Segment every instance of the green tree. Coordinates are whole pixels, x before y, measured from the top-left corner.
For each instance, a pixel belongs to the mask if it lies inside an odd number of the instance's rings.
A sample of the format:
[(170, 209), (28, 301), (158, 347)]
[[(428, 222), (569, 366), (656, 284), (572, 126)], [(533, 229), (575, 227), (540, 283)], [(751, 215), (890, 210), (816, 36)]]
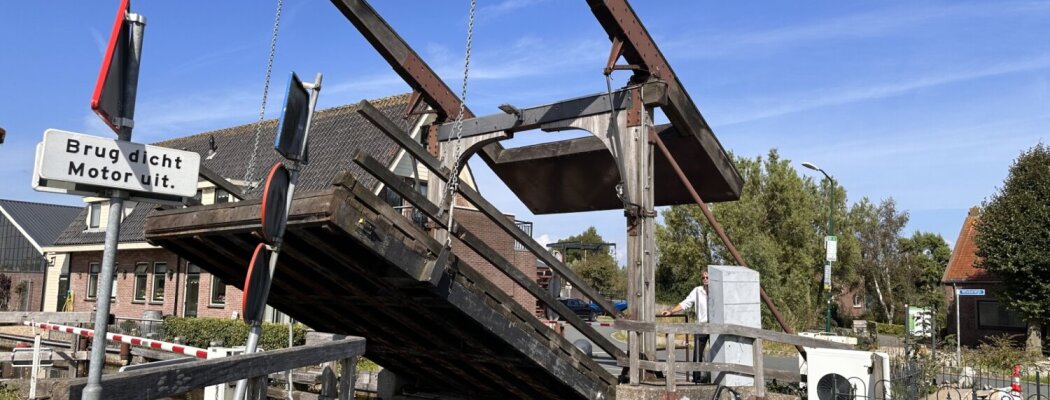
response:
[(660, 255), (656, 271), (656, 292), (658, 301), (666, 303), (677, 303), (693, 288), (701, 284), (699, 271), (705, 266), (711, 264), (709, 238), (710, 230), (705, 228), (706, 222), (698, 206), (674, 206), (662, 211), (663, 223), (656, 226), (656, 240)]
[(951, 256), (951, 249), (940, 234), (916, 231), (910, 238), (899, 238), (899, 247), (902, 254), (902, 272), (893, 276), (898, 280), (897, 287), (901, 288), (904, 303), (922, 306), (934, 306), (937, 311), (937, 326), (944, 327), (947, 319), (947, 302), (941, 284), (941, 279)]
[[(722, 225), (749, 267), (761, 273), (763, 286), (793, 327), (811, 327), (823, 320), (824, 306), (821, 285), (824, 255), (823, 238), (826, 233), (830, 192), (836, 223), (836, 232), (851, 232), (851, 224), (846, 218), (846, 192), (840, 185), (831, 186), (800, 175), (774, 148), (764, 157), (734, 159), (744, 182), (740, 199), (734, 202), (711, 204), (711, 211)], [(665, 301), (678, 301), (693, 287), (699, 284), (698, 268), (708, 264), (735, 265), (735, 261), (704, 218), (697, 205), (673, 206), (662, 213), (663, 221), (657, 228), (657, 243), (660, 253), (657, 269), (657, 297)], [(857, 244), (852, 234), (839, 234), (839, 260), (833, 269), (833, 283), (836, 288), (848, 287), (856, 283)], [(764, 326), (775, 326), (769, 311), (763, 309)]]
[(1050, 149), (1041, 143), (1025, 151), (1015, 160), (1003, 185), (983, 206), (983, 211), (976, 225), (977, 267), (985, 269), (999, 277), (1007, 290), (1000, 291), (997, 296), (1009, 308), (1019, 313), (1028, 322), (1027, 351), (1034, 353), (1042, 351), (1040, 330), (1050, 316), (1050, 230)]
[(625, 272), (618, 266), (605, 241), (592, 225), (580, 234), (568, 237), (559, 241), (558, 243), (573, 244), (564, 251), (565, 261), (576, 274), (598, 291), (608, 296), (622, 296), (625, 292), (625, 285), (626, 281)]
[(867, 293), (872, 294), (878, 305), (876, 311), (881, 321), (890, 322), (902, 318), (904, 299), (898, 292), (902, 262), (899, 235), (909, 219), (908, 213), (897, 211), (895, 202), (892, 198), (884, 199), (877, 206), (865, 197), (850, 209), (850, 219), (854, 226), (854, 234), (858, 242), (860, 253), (860, 260), (858, 271), (864, 282)]

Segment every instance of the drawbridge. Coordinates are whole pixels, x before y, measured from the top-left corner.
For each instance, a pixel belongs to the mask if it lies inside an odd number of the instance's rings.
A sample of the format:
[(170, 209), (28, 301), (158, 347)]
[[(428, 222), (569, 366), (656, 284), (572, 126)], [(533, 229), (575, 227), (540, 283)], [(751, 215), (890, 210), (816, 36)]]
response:
[[(493, 282), (504, 276), (577, 329), (600, 349), (625, 364), (627, 355), (537, 284), (534, 274), (523, 272), (488, 243), (486, 235), (461, 222), (461, 208), (474, 210), (613, 317), (621, 317), (612, 304), (468, 185), (458, 186), (459, 201), (441, 195), (441, 187), (476, 153), (535, 214), (624, 209), (628, 237), (628, 314), (641, 321), (655, 320), (655, 206), (738, 199), (742, 181), (726, 153), (626, 0), (587, 0), (592, 12), (608, 34), (612, 44), (605, 75), (624, 69), (633, 73), (627, 87), (528, 108), (501, 106), (502, 113), (476, 117), (368, 4), (359, 0), (331, 0), (415, 91), (405, 115), (418, 115), (424, 107), (429, 122), (414, 136), (366, 101), (356, 111), (430, 171), (426, 195), (364, 151), (352, 156), (368, 177), (340, 174), (326, 190), (297, 194), (290, 206), (289, 218), (268, 301), (270, 305), (317, 330), (366, 337), (368, 357), (396, 374), (407, 390), (470, 398), (563, 399), (614, 399), (618, 380)], [(146, 239), (178, 254), (229, 283), (242, 283), (260, 234), (261, 202), (249, 201), (160, 211), (148, 218)], [(584, 138), (506, 149), (499, 142), (525, 130), (559, 131), (573, 129), (592, 133)], [(429, 220), (424, 229), (359, 182), (373, 178), (400, 196)], [(640, 355), (655, 360), (655, 335), (641, 337)], [(671, 124), (653, 125), (654, 109), (661, 108)], [(499, 277), (467, 260), (479, 257), (496, 269)], [(454, 130), (452, 121), (462, 112), (462, 127)]]

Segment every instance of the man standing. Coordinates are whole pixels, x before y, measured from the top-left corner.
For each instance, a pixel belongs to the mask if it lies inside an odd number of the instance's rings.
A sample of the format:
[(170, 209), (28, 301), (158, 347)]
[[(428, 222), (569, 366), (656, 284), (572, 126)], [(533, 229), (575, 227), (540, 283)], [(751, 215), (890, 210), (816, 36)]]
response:
[[(702, 285), (696, 287), (687, 295), (685, 299), (669, 310), (665, 310), (661, 315), (668, 316), (688, 308), (693, 308), (696, 312), (696, 322), (703, 323), (708, 322), (708, 297), (707, 293), (708, 285), (708, 272), (706, 266), (701, 272)], [(704, 334), (694, 336), (694, 348), (693, 359), (697, 361), (702, 361), (705, 348), (709, 340), (709, 335)], [(693, 382), (700, 383), (701, 379), (701, 373), (697, 371), (693, 373)], [(669, 345), (669, 351), (673, 351), (673, 346)]]

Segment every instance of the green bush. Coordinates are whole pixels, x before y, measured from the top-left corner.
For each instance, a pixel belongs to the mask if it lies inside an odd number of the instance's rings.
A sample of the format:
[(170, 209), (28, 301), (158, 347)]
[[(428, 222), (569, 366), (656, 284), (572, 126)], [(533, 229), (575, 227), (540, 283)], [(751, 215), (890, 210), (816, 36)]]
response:
[(882, 334), (895, 335), (899, 336), (904, 334), (904, 326), (895, 324), (885, 323), (878, 323), (877, 326), (878, 333)]
[(993, 369), (1009, 370), (1016, 364), (1027, 364), (1036, 362), (1040, 357), (1035, 357), (1025, 352), (1023, 348), (1017, 344), (1017, 338), (1012, 335), (1005, 334), (989, 337), (983, 340), (976, 350), (965, 354), (963, 358), (965, 363)]
[[(163, 321), (166, 340), (170, 341), (177, 337), (182, 337), (187, 345), (204, 348), (208, 347), (211, 342), (221, 342), (225, 347), (242, 346), (246, 344), (249, 328), (247, 324), (241, 320), (210, 318), (196, 318), (168, 317)], [(286, 324), (264, 323), (259, 343), (260, 347), (267, 350), (286, 348), (288, 344), (288, 332)], [(296, 346), (305, 343), (306, 326), (296, 323), (293, 328), (293, 342)]]

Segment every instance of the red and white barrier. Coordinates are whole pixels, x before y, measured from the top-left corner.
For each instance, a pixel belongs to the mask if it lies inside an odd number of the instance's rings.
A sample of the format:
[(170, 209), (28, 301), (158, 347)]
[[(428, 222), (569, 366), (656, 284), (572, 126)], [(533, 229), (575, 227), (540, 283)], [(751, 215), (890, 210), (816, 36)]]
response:
[[(584, 321), (585, 324), (593, 326), (609, 327), (613, 327), (613, 323), (609, 322), (588, 321)], [(549, 326), (558, 325), (565, 325), (567, 321), (561, 320), (540, 320)]]
[[(204, 359), (208, 358), (209, 352), (205, 349), (188, 346), (172, 343), (119, 334), (107, 333), (106, 339), (112, 341), (167, 351)], [(94, 337), (94, 330), (62, 325), (25, 321), (24, 325), (31, 326), (35, 326), (41, 329), (69, 333), (80, 336), (90, 337)]]

